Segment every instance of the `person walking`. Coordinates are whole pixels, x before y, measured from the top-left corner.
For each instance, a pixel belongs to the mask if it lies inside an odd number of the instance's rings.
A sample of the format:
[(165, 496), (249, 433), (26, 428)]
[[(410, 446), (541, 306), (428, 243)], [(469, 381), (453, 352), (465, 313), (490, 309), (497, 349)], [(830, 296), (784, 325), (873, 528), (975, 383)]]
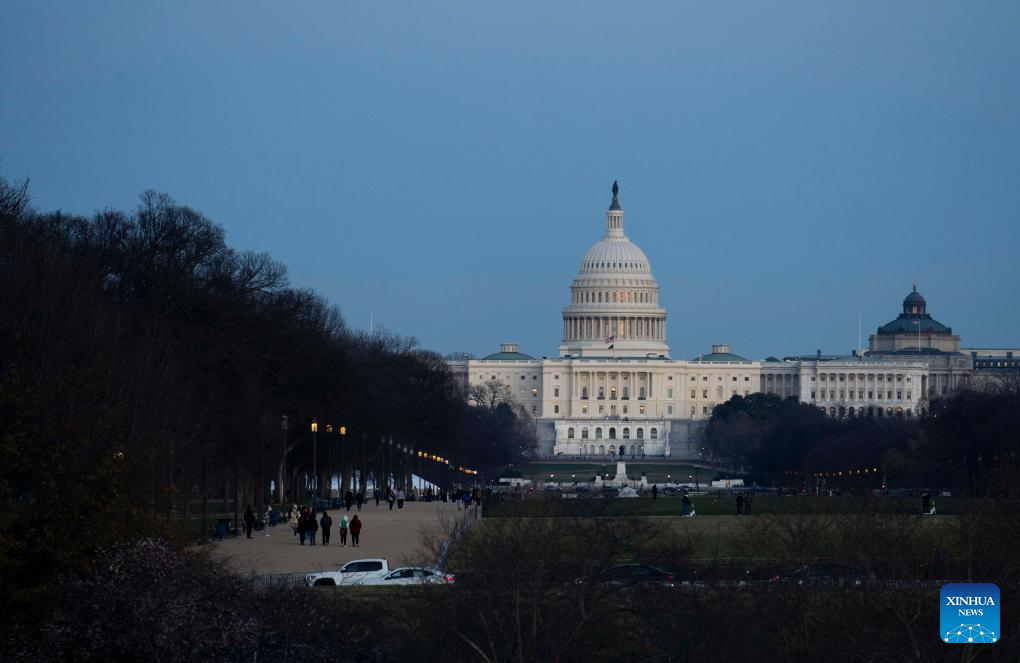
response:
[(347, 511), (349, 512), (354, 502), (354, 496), (352, 490), (347, 490), (344, 497), (344, 501)]
[(686, 490), (683, 494), (682, 505), (682, 516), (690, 516), (691, 501)]
[(362, 528), (362, 522), (356, 513), (349, 525), (351, 535), (352, 547), (359, 547), (359, 539)]
[(396, 493), (396, 499), (398, 510), (402, 509), (404, 505), (405, 498), (405, 494), (403, 489), (398, 489)]
[(362, 507), (365, 502), (364, 494), (360, 491), (356, 494), (356, 500), (357, 510), (360, 511)]
[(339, 530), (340, 540), (341, 546), (346, 546), (347, 536), (348, 531), (349, 527), (349, 522), (347, 516), (343, 515), (339, 524)]
[(296, 530), (299, 537), (300, 545), (304, 545), (307, 532), (307, 518), (303, 511), (297, 519)]
[(293, 535), (297, 536), (299, 533), (300, 519), (298, 510), (295, 504), (290, 510), (289, 523), (291, 527)]
[(324, 509), (321, 516), (320, 522), (322, 541), (322, 545), (329, 545), (331, 533), (332, 519)]
[(394, 492), (391, 488), (387, 490), (387, 494), (386, 498), (389, 506), (389, 510), (392, 512), (396, 498)]
[(255, 521), (255, 516), (250, 506), (247, 506), (243, 517), (244, 527), (245, 525), (246, 538), (251, 539), (252, 537), (252, 532)]
[(653, 500), (657, 499), (658, 492), (657, 485), (653, 483), (653, 487), (651, 491), (651, 492), (653, 499)]
[(313, 546), (316, 545), (316, 538), (318, 529), (318, 525), (314, 513), (310, 507), (306, 512), (307, 518), (306, 535), (309, 541), (309, 544)]
[(380, 501), (381, 497), (380, 492), (378, 488), (374, 488), (374, 490), (373, 490), (376, 507), (380, 507)]

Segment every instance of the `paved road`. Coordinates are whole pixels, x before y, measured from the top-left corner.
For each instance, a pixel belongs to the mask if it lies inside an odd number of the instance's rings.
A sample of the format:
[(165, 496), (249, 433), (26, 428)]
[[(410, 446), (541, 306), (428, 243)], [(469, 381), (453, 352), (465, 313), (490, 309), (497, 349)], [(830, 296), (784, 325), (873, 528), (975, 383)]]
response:
[[(230, 566), (243, 573), (300, 573), (312, 571), (334, 570), (337, 566), (353, 559), (368, 557), (386, 557), (392, 566), (418, 563), (422, 561), (421, 533), (425, 530), (439, 531), (441, 516), (456, 518), (462, 514), (454, 503), (430, 502), (406, 502), (403, 510), (394, 509), (390, 511), (384, 501), (377, 509), (373, 502), (358, 511), (355, 506), (349, 514), (345, 509), (336, 509), (328, 511), (333, 521), (332, 540), (329, 546), (320, 546), (321, 535), (314, 546), (299, 544), (299, 539), (287, 524), (269, 528), (268, 538), (261, 532), (254, 532), (250, 540), (243, 536), (214, 543), (213, 554), (226, 559)], [(351, 547), (349, 536), (347, 547), (339, 545), (338, 526), (342, 514), (351, 518), (356, 512), (364, 523), (359, 548)]]

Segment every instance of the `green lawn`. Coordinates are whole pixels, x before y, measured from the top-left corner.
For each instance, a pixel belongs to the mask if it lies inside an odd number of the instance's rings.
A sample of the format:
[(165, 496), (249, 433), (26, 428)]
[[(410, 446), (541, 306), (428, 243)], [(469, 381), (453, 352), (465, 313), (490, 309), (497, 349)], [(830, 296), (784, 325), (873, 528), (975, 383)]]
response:
[[(497, 517), (528, 516), (546, 516), (550, 517), (592, 515), (611, 517), (678, 516), (682, 510), (682, 497), (661, 497), (656, 499), (646, 496), (636, 498), (606, 499), (595, 497), (568, 499), (543, 494), (533, 499), (518, 501), (511, 500), (493, 507), (490, 514)], [(777, 514), (842, 514), (863, 513), (920, 514), (921, 502), (919, 498), (895, 497), (860, 497), (756, 496), (752, 503), (752, 515)], [(698, 517), (736, 516), (736, 498), (726, 495), (698, 495), (691, 498)], [(963, 498), (937, 498), (936, 503), (938, 515), (924, 517), (938, 520), (940, 515), (959, 515), (967, 499)]]

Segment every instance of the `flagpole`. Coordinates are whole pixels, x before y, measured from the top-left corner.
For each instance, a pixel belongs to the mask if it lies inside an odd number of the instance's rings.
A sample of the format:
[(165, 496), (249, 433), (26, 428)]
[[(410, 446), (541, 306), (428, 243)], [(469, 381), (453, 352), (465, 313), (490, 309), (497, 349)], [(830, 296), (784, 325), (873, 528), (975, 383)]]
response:
[(858, 341), (858, 357), (860, 357), (862, 352), (862, 313), (859, 313), (859, 318)]

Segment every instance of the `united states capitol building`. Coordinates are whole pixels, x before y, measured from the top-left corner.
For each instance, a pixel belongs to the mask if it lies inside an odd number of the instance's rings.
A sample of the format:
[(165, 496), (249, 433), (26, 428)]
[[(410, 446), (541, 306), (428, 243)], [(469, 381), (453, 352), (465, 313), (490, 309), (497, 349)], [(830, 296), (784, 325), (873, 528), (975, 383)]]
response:
[(604, 235), (585, 253), (570, 289), (570, 299), (563, 311), (559, 357), (537, 359), (521, 352), (515, 343), (502, 343), (500, 351), (480, 359), (449, 360), (450, 369), (469, 400), (477, 391), (498, 389), (532, 415), (536, 423), (541, 456), (641, 457), (697, 458), (704, 429), (714, 408), (734, 396), (759, 392), (797, 398), (835, 416), (915, 416), (932, 399), (970, 385), (981, 367), (995, 374), (1020, 372), (1020, 354), (1009, 350), (961, 350), (959, 337), (928, 314), (924, 298), (914, 289), (903, 302), (903, 313), (870, 337), (868, 353), (843, 356), (821, 355), (751, 360), (735, 354), (727, 344), (712, 345), (711, 351), (690, 359), (672, 359), (667, 341), (667, 311), (659, 305), (659, 287), (646, 254), (624, 232), (624, 216), (615, 182)]

